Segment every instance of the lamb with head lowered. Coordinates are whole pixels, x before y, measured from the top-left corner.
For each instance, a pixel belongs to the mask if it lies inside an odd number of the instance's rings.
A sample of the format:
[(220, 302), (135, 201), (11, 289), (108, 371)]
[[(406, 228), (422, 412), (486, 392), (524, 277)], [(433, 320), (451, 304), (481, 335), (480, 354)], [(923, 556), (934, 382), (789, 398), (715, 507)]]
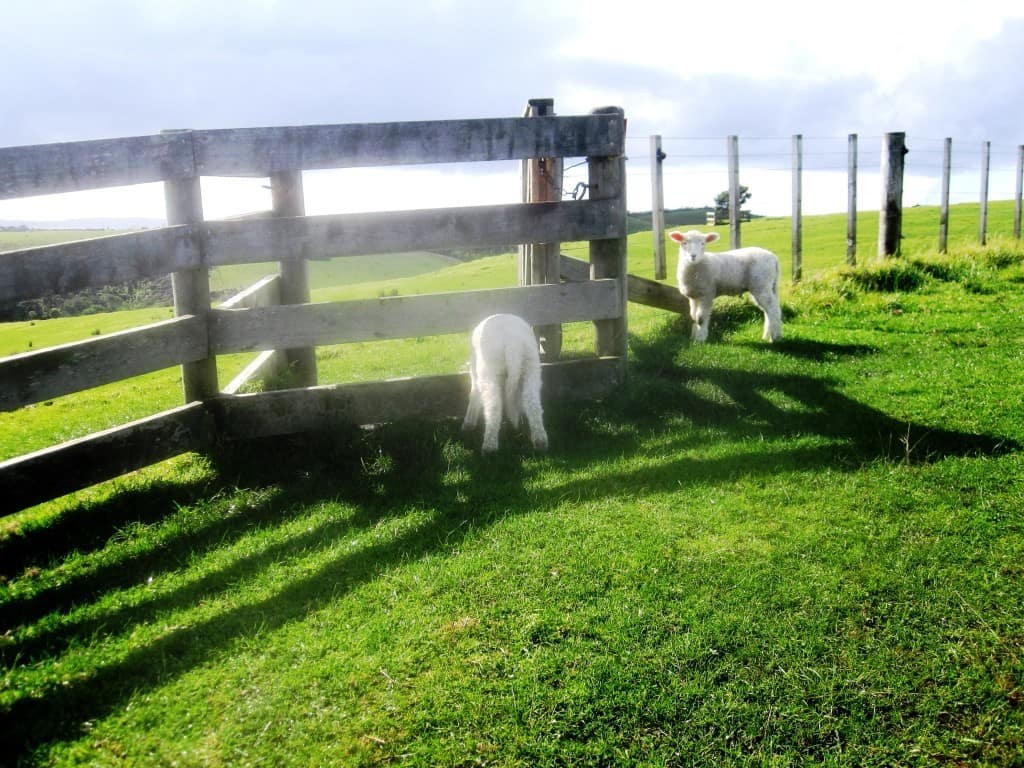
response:
[(706, 253), (705, 246), (719, 239), (719, 234), (692, 230), (685, 232), (674, 231), (668, 236), (680, 246), (677, 270), (678, 289), (689, 301), (692, 322), (692, 338), (695, 343), (707, 340), (714, 299), (720, 295), (739, 295), (748, 291), (753, 301), (764, 314), (764, 328), (762, 339), (775, 342), (782, 338), (782, 316), (778, 290), (780, 273), (779, 261), (775, 254), (763, 248), (749, 247), (714, 253)]
[(541, 367), (538, 343), (531, 326), (520, 317), (510, 314), (495, 314), (486, 318), (476, 326), (471, 335), (471, 356), (470, 363), (471, 389), (468, 406), (463, 423), (463, 431), (476, 428), (482, 413), (484, 421), (483, 453), (492, 453), (498, 449), (500, 427), (505, 416), (517, 429), (525, 416), (534, 448), (542, 451), (548, 449), (548, 438), (544, 427), (541, 400)]

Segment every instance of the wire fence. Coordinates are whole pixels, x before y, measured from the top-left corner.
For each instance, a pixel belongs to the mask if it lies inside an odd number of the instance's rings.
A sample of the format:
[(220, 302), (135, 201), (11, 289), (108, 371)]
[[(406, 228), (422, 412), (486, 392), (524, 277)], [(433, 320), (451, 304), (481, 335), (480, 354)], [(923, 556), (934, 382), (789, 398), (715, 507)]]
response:
[[(957, 223), (961, 237), (968, 229), (983, 242), (988, 234), (1020, 235), (1021, 175), (1024, 162), (1024, 145), (976, 141), (968, 142), (910, 134), (906, 136), (901, 198), (903, 207), (979, 204), (982, 218), (988, 202), (1014, 200), (1016, 211), (1012, 225), (1004, 217), (986, 222), (975, 217), (968, 227), (961, 215)], [(851, 161), (855, 186), (854, 209), (857, 214), (878, 212), (885, 208), (882, 166), (885, 135), (854, 135), (855, 157), (851, 160), (851, 135), (838, 136), (801, 136), (799, 164), (799, 214), (805, 215), (850, 213)], [(718, 196), (729, 191), (729, 141), (728, 137), (682, 136), (660, 136), (663, 210), (714, 208)], [(738, 136), (739, 184), (747, 188), (751, 196), (745, 208), (762, 218), (794, 217), (794, 137)], [(651, 136), (632, 136), (626, 138), (628, 205), (633, 215), (648, 213), (653, 209), (655, 169)], [(578, 196), (586, 181), (588, 171), (583, 164), (565, 167), (562, 186), (566, 196)], [(878, 244), (861, 240), (859, 251), (863, 257)], [(803, 243), (813, 254), (816, 243)], [(939, 238), (937, 211), (936, 234)]]
[[(713, 206), (716, 195), (727, 189), (727, 138), (662, 136), (665, 209)], [(792, 137), (738, 137), (741, 183), (752, 190), (751, 209), (762, 216), (790, 216), (791, 211)], [(804, 180), (804, 214), (844, 213), (847, 207), (848, 136), (803, 136), (802, 169)], [(945, 139), (908, 135), (903, 199), (906, 205), (940, 205)], [(980, 202), (983, 143), (952, 141), (950, 203)], [(630, 211), (651, 210), (652, 175), (649, 137), (626, 137)], [(869, 183), (879, 177), (883, 135), (861, 135), (857, 141), (858, 205), (859, 210), (878, 210), (881, 187)], [(989, 200), (1013, 200), (1021, 146), (990, 143)], [(567, 196), (588, 177), (585, 165), (566, 166), (562, 183)]]

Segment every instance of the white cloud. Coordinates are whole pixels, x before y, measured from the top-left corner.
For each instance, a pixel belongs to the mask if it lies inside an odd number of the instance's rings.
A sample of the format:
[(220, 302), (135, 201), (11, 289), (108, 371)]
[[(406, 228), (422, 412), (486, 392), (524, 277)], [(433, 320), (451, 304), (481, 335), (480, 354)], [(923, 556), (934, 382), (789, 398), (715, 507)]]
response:
[(726, 5), (715, 3), (664, 3), (657, 0), (635, 0), (624, 7), (619, 2), (580, 5), (576, 24), (568, 30), (559, 50), (564, 56), (587, 61), (616, 62), (670, 72), (683, 79), (711, 74), (735, 75), (756, 80), (784, 78), (817, 81), (866, 75), (883, 85), (900, 79), (905, 71), (918, 66), (961, 67), (975, 45), (998, 35), (1002, 19), (1024, 16), (1020, 2), (1005, 0), (984, 0), (972, 3), (895, 3), (890, 0), (864, 0), (855, 6), (840, 8), (826, 3), (797, 0), (734, 0)]

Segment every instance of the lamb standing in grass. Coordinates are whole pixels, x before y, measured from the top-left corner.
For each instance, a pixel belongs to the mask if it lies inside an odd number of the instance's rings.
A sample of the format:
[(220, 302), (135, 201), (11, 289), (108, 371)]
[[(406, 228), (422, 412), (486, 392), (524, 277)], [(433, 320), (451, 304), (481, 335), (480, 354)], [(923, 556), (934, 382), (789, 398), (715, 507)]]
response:
[(774, 253), (761, 248), (751, 247), (716, 253), (705, 253), (705, 245), (719, 239), (718, 233), (706, 233), (693, 230), (684, 233), (672, 231), (669, 238), (680, 244), (677, 277), (680, 292), (689, 300), (691, 317), (693, 321), (692, 336), (694, 342), (702, 342), (707, 339), (714, 298), (719, 295), (739, 295), (747, 291), (765, 316), (763, 340), (776, 341), (782, 339), (782, 319), (778, 288), (780, 270), (778, 258)]
[(475, 428), (482, 412), (485, 424), (482, 453), (490, 453), (497, 450), (503, 411), (514, 427), (518, 428), (525, 414), (534, 448), (542, 451), (548, 448), (548, 438), (543, 424), (541, 398), (541, 368), (538, 345), (532, 327), (521, 318), (510, 314), (496, 314), (486, 318), (473, 330), (471, 339), (472, 353), (470, 362), (471, 392), (463, 426), (464, 432)]

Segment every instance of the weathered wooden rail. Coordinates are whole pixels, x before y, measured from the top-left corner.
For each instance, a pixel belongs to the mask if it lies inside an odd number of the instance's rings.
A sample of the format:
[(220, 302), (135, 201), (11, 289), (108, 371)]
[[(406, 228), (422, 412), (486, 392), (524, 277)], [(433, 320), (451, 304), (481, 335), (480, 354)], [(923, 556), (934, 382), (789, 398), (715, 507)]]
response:
[[(468, 376), (457, 374), (317, 387), (313, 349), (318, 345), (463, 332), (492, 312), (515, 312), (539, 327), (589, 319), (596, 326), (593, 358), (545, 364), (543, 375), (547, 398), (595, 398), (613, 389), (624, 377), (626, 333), (624, 114), (612, 107), (588, 115), (171, 132), (151, 136), (0, 149), (0, 199), (162, 181), (166, 190), (168, 227), (0, 254), (0, 300), (9, 301), (171, 274), (175, 293), (175, 319), (87, 340), (0, 358), (0, 409), (9, 410), (180, 364), (186, 404), (153, 416), (0, 463), (0, 511), (11, 512), (186, 452), (208, 450), (219, 440), (295, 433), (332, 425), (379, 423), (409, 416), (432, 418), (461, 415), (468, 391)], [(301, 174), (303, 170), (411, 164), (586, 157), (591, 199), (377, 213), (303, 216)], [(565, 283), (555, 273), (541, 283), (491, 290), (310, 305), (304, 267), (309, 259), (418, 250), (561, 242), (590, 241), (590, 260)], [(206, 222), (203, 217), (198, 181), (204, 175), (269, 177), (275, 206), (270, 216)], [(208, 270), (219, 265), (279, 261), (281, 270), (216, 309), (210, 303)], [(304, 386), (284, 391), (237, 395), (243, 380), (268, 361), (302, 367)], [(261, 352), (247, 370), (221, 390), (217, 381), (215, 356), (240, 351)]]

